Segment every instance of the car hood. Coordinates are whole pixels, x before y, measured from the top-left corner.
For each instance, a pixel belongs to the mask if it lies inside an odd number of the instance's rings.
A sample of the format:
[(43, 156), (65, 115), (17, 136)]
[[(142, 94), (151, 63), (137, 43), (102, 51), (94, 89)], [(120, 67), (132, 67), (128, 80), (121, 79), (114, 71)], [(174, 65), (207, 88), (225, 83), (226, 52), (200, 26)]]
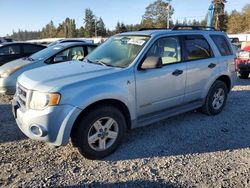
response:
[(1, 73), (9, 69), (20, 67), (22, 67), (29, 64), (34, 63), (34, 61), (30, 61), (30, 60), (23, 58), (19, 58), (21, 59), (14, 60), (7, 63), (1, 66), (0, 67), (0, 73)]
[(107, 67), (107, 66), (92, 64), (84, 62), (76, 61), (67, 62), (41, 67), (25, 72), (18, 78), (18, 83), (24, 87), (31, 90), (37, 90), (43, 92), (48, 92), (54, 89), (63, 87), (64, 86), (86, 80), (96, 77), (102, 76), (111, 73), (116, 72), (121, 69), (119, 68)]

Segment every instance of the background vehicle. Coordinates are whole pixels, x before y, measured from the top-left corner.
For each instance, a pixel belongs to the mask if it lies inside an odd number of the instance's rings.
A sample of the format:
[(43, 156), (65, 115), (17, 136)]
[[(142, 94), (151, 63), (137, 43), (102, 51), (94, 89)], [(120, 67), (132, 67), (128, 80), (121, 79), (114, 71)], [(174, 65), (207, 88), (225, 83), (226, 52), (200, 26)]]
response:
[(239, 77), (243, 79), (247, 79), (249, 77), (250, 69), (250, 46), (243, 48), (243, 50), (239, 52), (238, 58), (237, 59), (237, 63), (236, 65), (239, 73)]
[(56, 41), (49, 44), (48, 46), (52, 46), (58, 44), (68, 42), (80, 42), (93, 43), (92, 41), (88, 40), (79, 39), (75, 38), (69, 38), (65, 39), (61, 39)]
[(26, 72), (19, 77), (17, 85), (17, 91), (13, 101), (13, 114), (20, 129), (30, 138), (47, 142), (57, 146), (66, 144), (71, 136), (74, 147), (78, 147), (81, 154), (88, 158), (97, 159), (107, 156), (116, 149), (129, 129), (147, 125), (158, 121), (190, 110), (199, 109), (204, 113), (210, 115), (220, 114), (226, 103), (228, 94), (233, 86), (236, 76), (234, 60), (235, 56), (230, 41), (223, 32), (215, 31), (209, 31), (207, 27), (189, 26), (189, 31), (182, 27), (176, 27), (172, 30), (148, 30), (118, 34), (110, 38), (85, 58), (85, 61), (77, 64), (69, 62), (44, 67)]
[(10, 61), (21, 58), (22, 57), (26, 57), (43, 49), (47, 47), (46, 46), (35, 44), (20, 42), (12, 42), (10, 43), (4, 43), (0, 45), (0, 66)]
[[(0, 93), (5, 94), (15, 94), (15, 88), (17, 77), (24, 72), (28, 70), (47, 65), (73, 60), (81, 60), (98, 45), (93, 44), (89, 44), (84, 42), (75, 42), (71, 43), (63, 43), (49, 47), (32, 55), (28, 57), (12, 61), (0, 67)], [(58, 70), (54, 70), (55, 72)], [(47, 75), (42, 75), (45, 76)]]
[(14, 41), (10, 38), (2, 37), (0, 37), (0, 44), (8, 42), (12, 42)]

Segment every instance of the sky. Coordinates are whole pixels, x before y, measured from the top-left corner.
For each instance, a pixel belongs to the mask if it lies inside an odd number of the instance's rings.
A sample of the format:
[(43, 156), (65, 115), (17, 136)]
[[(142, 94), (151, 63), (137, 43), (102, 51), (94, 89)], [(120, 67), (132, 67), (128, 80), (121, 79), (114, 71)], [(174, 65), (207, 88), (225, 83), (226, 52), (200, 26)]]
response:
[[(114, 29), (116, 24), (118, 21), (123, 22), (126, 24), (133, 24), (140, 23), (146, 7), (156, 0), (0, 0), (0, 36), (4, 36), (7, 34), (11, 34), (13, 30), (16, 31), (19, 29), (32, 31), (39, 30), (52, 20), (56, 26), (68, 17), (76, 20), (77, 28), (83, 25), (84, 10), (89, 7), (97, 17), (102, 17), (103, 20), (107, 28)], [(173, 22), (177, 19), (181, 21), (186, 18), (191, 20), (196, 19), (203, 19), (205, 16), (212, 0), (172, 0), (171, 3), (174, 9)], [(241, 11), (242, 7), (248, 3), (250, 3), (249, 0), (228, 0), (226, 6), (226, 10), (230, 12), (235, 9)]]

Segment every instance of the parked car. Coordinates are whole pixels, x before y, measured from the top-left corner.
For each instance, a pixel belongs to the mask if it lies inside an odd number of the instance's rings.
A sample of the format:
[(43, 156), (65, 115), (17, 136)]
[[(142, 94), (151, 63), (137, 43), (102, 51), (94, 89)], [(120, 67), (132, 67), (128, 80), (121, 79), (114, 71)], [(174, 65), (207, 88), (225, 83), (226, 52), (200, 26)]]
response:
[(228, 94), (235, 83), (236, 74), (234, 61), (235, 57), (231, 44), (225, 33), (217, 31), (200, 30), (204, 27), (190, 27), (194, 30), (181, 30), (178, 26), (171, 30), (150, 30), (131, 32), (119, 34), (110, 38), (85, 58), (84, 62), (78, 63), (66, 62), (25, 72), (18, 78), (17, 89), (13, 102), (13, 113), (19, 127), (28, 137), (58, 146), (67, 144), (70, 137), (74, 146), (78, 147), (81, 154), (88, 158), (99, 159), (111, 154), (119, 145), (129, 129), (151, 124), (160, 120), (192, 110), (199, 109), (207, 115), (217, 115), (222, 111), (226, 103)]
[(56, 41), (49, 44), (48, 46), (52, 46), (58, 44), (68, 42), (83, 42), (92, 43), (94, 42), (90, 40), (86, 40), (75, 38), (69, 38), (65, 39), (61, 39)]
[(246, 46), (248, 47), (243, 48), (243, 50), (239, 52), (239, 54), (237, 58), (237, 69), (239, 73), (239, 77), (243, 79), (247, 79), (249, 77), (250, 69), (250, 46)]
[[(26, 71), (39, 67), (72, 60), (82, 60), (85, 56), (96, 48), (97, 45), (83, 42), (75, 42), (71, 43), (63, 43), (49, 47), (30, 56), (20, 59), (12, 61), (0, 67), (0, 93), (5, 94), (10, 94), (10, 95), (15, 93), (17, 77)], [(58, 71), (54, 70), (54, 74)]]
[(0, 44), (0, 66), (4, 64), (13, 60), (18, 59), (24, 57), (30, 56), (30, 55), (39, 51), (45, 48), (46, 48), (46, 46), (29, 43), (19, 42), (9, 42), (11, 43), (6, 43)]
[(8, 42), (12, 42), (14, 41), (10, 38), (2, 37), (0, 37), (0, 44)]

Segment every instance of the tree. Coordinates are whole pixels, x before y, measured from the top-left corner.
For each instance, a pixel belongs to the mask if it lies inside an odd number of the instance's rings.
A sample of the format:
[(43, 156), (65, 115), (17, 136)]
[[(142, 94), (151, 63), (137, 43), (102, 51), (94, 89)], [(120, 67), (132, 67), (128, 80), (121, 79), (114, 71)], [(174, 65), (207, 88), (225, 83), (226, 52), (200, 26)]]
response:
[(123, 22), (119, 23), (121, 22), (117, 22), (117, 24), (115, 28), (115, 33), (118, 33), (127, 32), (127, 29), (124, 23)]
[(42, 35), (41, 33), (42, 38), (52, 38), (56, 36), (56, 26), (55, 28), (54, 24), (52, 20), (43, 28), (42, 29)]
[(250, 4), (248, 4), (244, 6), (242, 12), (243, 21), (244, 25), (243, 28), (244, 26), (244, 31), (246, 32), (250, 32)]
[(215, 6), (214, 10), (215, 14), (214, 21), (215, 19), (214, 24), (216, 29), (223, 30), (223, 26), (225, 29), (225, 12), (224, 12), (226, 0), (214, 0), (214, 8)]
[(226, 13), (222, 16), (222, 20), (223, 19), (220, 26), (220, 30), (226, 32), (228, 28), (228, 23), (229, 17), (228, 12), (224, 12)]
[(166, 28), (168, 24), (167, 24), (169, 20), (173, 14), (174, 10), (169, 4), (170, 3), (165, 2), (162, 0), (156, 0), (155, 2), (146, 7), (146, 10), (142, 20), (142, 27), (151, 28), (155, 28), (153, 27), (160, 28)]
[(39, 39), (41, 36), (41, 31), (29, 31), (25, 30), (25, 31), (19, 29), (18, 32), (16, 32), (13, 30), (11, 35), (8, 35), (8, 37), (13, 39), (14, 40), (19, 41), (23, 41), (35, 39)]
[(239, 11), (233, 10), (229, 17), (227, 26), (228, 28), (227, 32), (230, 34), (243, 32), (244, 30), (244, 26), (243, 19), (242, 15), (238, 12)]
[(96, 24), (97, 26), (96, 27), (97, 31), (97, 35), (100, 36), (105, 37), (107, 35), (105, 25), (102, 19), (103, 18), (99, 18), (99, 19)]
[(85, 16), (84, 20), (85, 24), (85, 37), (91, 37), (95, 36), (95, 25), (96, 19), (95, 21), (95, 16), (91, 10), (90, 9), (86, 9), (85, 12)]
[(77, 30), (77, 37), (84, 37), (85, 31), (84, 27), (83, 26), (78, 29)]

